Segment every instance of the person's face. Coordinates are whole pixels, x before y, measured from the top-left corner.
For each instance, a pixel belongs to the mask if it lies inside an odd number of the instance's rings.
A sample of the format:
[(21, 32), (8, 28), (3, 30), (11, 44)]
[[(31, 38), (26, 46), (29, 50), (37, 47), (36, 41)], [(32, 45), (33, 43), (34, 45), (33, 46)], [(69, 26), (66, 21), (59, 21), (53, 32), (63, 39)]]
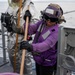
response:
[(55, 22), (51, 22), (50, 20), (46, 20), (46, 25), (50, 27), (51, 26), (55, 25), (57, 23)]
[(53, 18), (49, 18), (47, 19), (46, 20), (46, 25), (48, 26), (52, 26), (56, 24), (58, 20), (59, 19)]

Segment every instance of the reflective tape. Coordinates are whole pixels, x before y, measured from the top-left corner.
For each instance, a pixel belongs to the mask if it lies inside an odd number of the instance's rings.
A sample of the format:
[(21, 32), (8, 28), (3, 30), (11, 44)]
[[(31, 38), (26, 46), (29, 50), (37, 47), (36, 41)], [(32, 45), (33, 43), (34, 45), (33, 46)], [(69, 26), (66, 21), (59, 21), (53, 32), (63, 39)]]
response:
[(45, 39), (49, 36), (51, 32), (48, 30), (47, 32), (42, 35), (43, 39)]

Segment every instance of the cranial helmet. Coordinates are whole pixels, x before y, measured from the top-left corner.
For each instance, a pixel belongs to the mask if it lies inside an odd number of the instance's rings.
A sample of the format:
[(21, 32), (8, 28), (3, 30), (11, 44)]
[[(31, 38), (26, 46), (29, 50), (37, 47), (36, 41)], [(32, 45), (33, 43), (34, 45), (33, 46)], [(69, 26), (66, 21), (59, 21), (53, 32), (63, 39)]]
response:
[(61, 7), (57, 4), (51, 4), (53, 3), (49, 4), (45, 10), (40, 12), (42, 13), (42, 14), (47, 16), (51, 18), (51, 17), (54, 18), (59, 18), (63, 15), (63, 11)]
[(58, 23), (66, 22), (65, 18), (64, 20), (63, 12), (62, 8), (57, 4), (52, 4), (52, 3), (48, 5), (44, 11), (41, 11), (41, 13), (45, 19), (48, 18), (53, 18), (58, 19)]

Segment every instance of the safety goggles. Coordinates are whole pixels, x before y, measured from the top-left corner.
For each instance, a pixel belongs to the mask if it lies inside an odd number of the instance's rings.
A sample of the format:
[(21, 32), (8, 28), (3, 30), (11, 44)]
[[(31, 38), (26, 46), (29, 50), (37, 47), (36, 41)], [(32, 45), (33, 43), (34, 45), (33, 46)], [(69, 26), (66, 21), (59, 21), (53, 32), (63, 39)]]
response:
[(46, 20), (50, 20), (52, 22), (58, 22), (58, 18), (55, 18), (49, 17), (46, 15), (44, 15), (44, 19)]

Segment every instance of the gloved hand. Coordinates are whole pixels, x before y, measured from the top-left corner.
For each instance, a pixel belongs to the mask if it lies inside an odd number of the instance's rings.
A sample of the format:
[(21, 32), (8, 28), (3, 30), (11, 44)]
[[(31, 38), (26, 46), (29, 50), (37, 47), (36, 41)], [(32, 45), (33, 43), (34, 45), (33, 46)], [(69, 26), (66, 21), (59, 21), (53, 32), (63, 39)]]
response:
[(4, 27), (6, 27), (7, 31), (10, 32), (12, 31), (12, 27), (11, 16), (7, 13), (2, 13), (1, 16), (1, 22)]
[(32, 45), (27, 42), (29, 41), (22, 41), (20, 44), (20, 50), (25, 49), (30, 52), (33, 50), (33, 46)]
[(24, 17), (25, 22), (26, 21), (26, 17), (29, 17), (29, 21), (30, 21), (32, 16), (29, 10), (26, 10)]

